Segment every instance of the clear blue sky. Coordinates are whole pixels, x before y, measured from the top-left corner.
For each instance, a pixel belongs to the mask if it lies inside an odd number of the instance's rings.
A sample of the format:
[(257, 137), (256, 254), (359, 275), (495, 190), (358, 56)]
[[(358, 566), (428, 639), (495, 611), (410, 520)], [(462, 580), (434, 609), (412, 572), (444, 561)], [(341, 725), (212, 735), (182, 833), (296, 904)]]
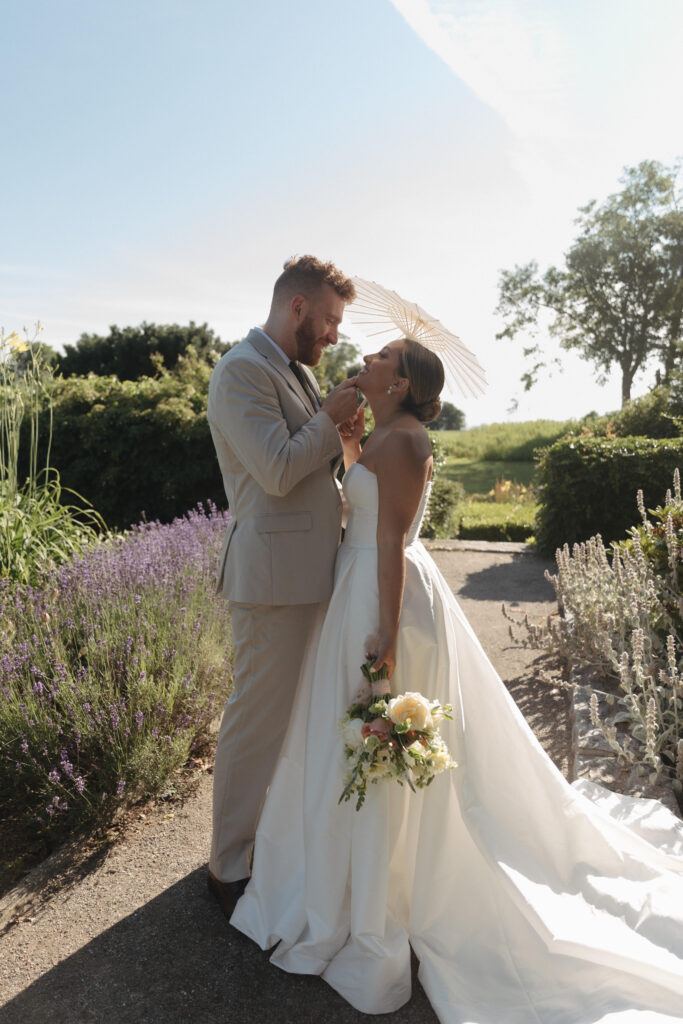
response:
[(675, 0), (378, 0), (260, 2), (121, 0), (23, 0), (4, 7), (0, 98), (5, 144), (2, 172), (0, 324), (10, 330), (42, 320), (45, 340), (57, 347), (115, 323), (206, 321), (229, 341), (266, 316), (272, 282), (288, 255), (311, 251), (420, 302), (476, 351), (489, 374), (490, 392), (480, 401), (458, 399), (470, 424), (504, 419), (513, 396), (522, 398), (516, 418), (561, 417), (618, 406), (618, 378), (598, 390), (590, 366), (568, 357), (566, 374), (523, 396), (517, 382), (524, 366), (519, 346), (495, 341), (497, 284), (499, 269), (532, 259), (557, 262), (571, 240), (576, 207), (616, 189), (621, 167), (649, 157), (669, 163), (683, 151), (680, 114), (683, 5)]

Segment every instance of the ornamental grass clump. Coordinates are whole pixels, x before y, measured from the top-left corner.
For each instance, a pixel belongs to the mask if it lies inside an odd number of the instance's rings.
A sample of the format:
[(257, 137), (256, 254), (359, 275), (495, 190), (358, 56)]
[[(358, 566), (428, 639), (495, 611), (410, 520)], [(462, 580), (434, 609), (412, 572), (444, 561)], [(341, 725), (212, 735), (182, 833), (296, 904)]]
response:
[(557, 575), (546, 574), (556, 593), (561, 616), (539, 626), (525, 620), (525, 645), (548, 649), (560, 654), (572, 668), (591, 668), (598, 677), (616, 682), (613, 693), (589, 686), (592, 724), (600, 729), (621, 763), (633, 765), (654, 784), (663, 776), (671, 779), (680, 803), (683, 792), (683, 602), (680, 591), (683, 580), (683, 507), (679, 470), (675, 470), (673, 494), (668, 491), (664, 505), (647, 512), (641, 491), (637, 498), (642, 523), (630, 530), (628, 539), (606, 549), (599, 534), (584, 543), (556, 550)]
[(79, 558), (54, 570), (41, 589), (0, 581), (0, 819), (45, 833), (67, 834), (83, 823), (105, 823), (125, 800), (162, 791), (172, 773), (206, 737), (208, 726), (229, 688), (231, 655), (227, 605), (214, 595), (217, 561), (227, 517), (213, 508), (198, 509), (168, 525), (142, 523), (129, 533), (87, 551)]
[[(58, 473), (50, 464), (50, 449), (52, 434), (52, 370), (35, 338), (23, 340), (14, 332), (7, 336), (0, 329), (0, 575), (24, 583), (36, 583), (51, 566), (66, 561), (97, 540), (106, 527), (101, 516), (76, 493), (62, 487)], [(48, 416), (47, 443), (44, 465), (39, 465), (38, 452), (39, 425), (42, 413)], [(20, 478), (20, 441), (24, 420), (28, 425), (28, 449), (25, 480)], [(78, 505), (63, 503), (62, 498), (66, 493), (77, 499)]]

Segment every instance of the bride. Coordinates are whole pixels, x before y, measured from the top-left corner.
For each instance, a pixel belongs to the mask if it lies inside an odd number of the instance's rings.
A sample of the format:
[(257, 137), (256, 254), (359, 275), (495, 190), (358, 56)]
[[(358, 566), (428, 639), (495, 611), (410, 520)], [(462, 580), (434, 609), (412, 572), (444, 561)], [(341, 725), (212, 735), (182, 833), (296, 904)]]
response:
[[(683, 826), (659, 803), (616, 795), (585, 781), (570, 787), (542, 750), (487, 657), (439, 571), (417, 538), (430, 491), (431, 447), (423, 423), (437, 415), (444, 371), (437, 356), (416, 342), (402, 338), (367, 358), (357, 381), (372, 410), (376, 427), (362, 450), (363, 412), (346, 432), (344, 491), (351, 511), (347, 531), (337, 558), (334, 593), (306, 657), (288, 733), (258, 827), (251, 880), (230, 921), (265, 949), (277, 945), (270, 960), (288, 972), (318, 974), (357, 1009), (368, 1014), (396, 1011), (411, 995), (410, 947), (420, 961), (419, 978), (440, 1021), (452, 1024), (593, 1024), (597, 1022), (670, 1022), (683, 1020)], [(338, 724), (361, 684), (360, 666), (367, 654), (389, 669), (393, 694), (413, 690), (453, 707), (453, 719), (440, 728), (458, 766), (415, 793), (390, 781), (369, 786), (364, 806), (356, 812), (354, 801), (338, 804), (346, 770)]]

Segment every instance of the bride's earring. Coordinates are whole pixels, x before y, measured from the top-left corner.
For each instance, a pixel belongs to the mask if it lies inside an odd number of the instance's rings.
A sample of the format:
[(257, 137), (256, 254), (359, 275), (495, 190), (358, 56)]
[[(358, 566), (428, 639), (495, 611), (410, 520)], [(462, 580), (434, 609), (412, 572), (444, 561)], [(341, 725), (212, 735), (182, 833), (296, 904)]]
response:
[(391, 394), (393, 390), (393, 386), (389, 386), (391, 387), (387, 388), (387, 394)]

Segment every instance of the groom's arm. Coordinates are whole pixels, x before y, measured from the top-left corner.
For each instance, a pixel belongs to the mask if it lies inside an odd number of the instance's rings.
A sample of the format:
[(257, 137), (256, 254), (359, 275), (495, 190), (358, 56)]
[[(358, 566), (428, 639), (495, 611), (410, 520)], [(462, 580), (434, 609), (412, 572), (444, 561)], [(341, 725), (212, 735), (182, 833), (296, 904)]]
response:
[(218, 380), (209, 411), (210, 422), (221, 434), (254, 479), (269, 494), (284, 496), (304, 478), (340, 455), (342, 448), (336, 425), (326, 411), (321, 410), (294, 433), (290, 433), (279, 402), (276, 390), (268, 374), (250, 362), (233, 360), (225, 366)]

